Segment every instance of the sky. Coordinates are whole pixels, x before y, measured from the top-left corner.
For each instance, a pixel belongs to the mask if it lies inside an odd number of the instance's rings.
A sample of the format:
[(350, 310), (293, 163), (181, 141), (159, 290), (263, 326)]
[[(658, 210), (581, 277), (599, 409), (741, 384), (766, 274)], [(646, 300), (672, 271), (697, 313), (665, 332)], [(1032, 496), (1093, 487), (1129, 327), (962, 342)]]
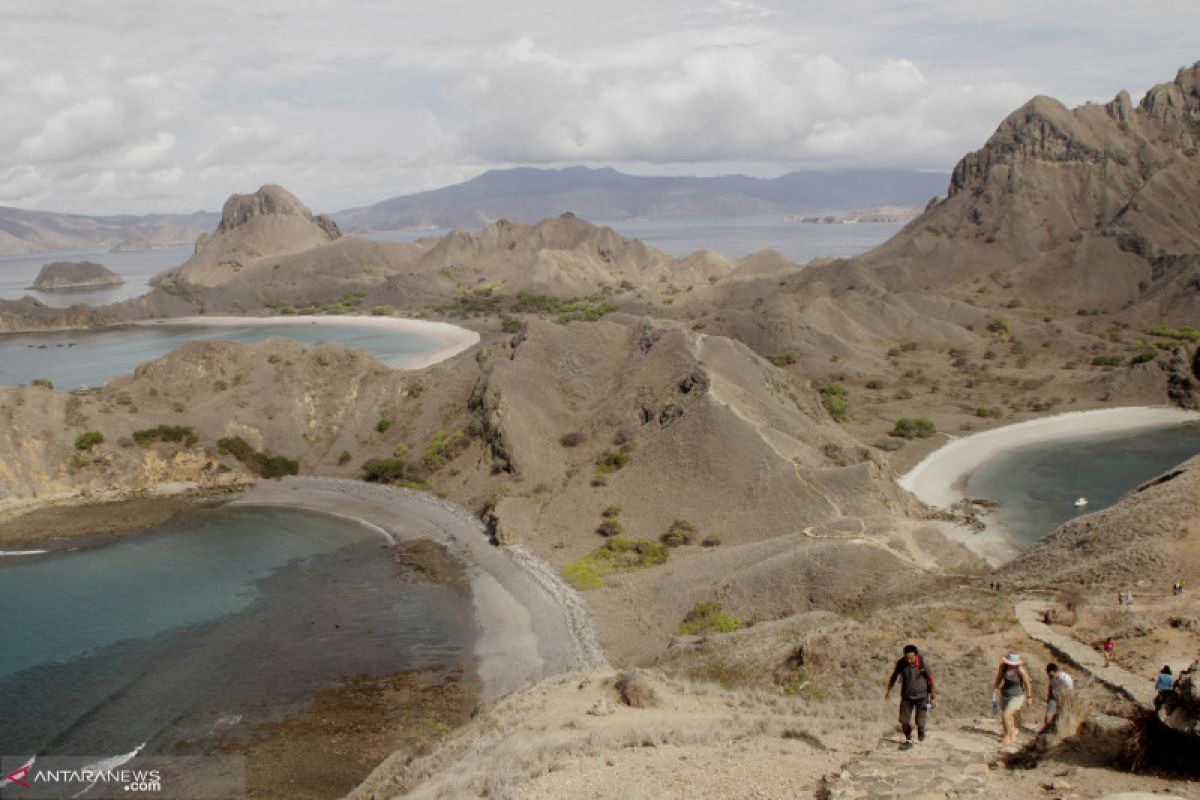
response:
[(769, 178), (797, 168), (894, 167), (949, 171), (963, 154), (979, 147), (1008, 113), (1038, 93), (1072, 104), (1109, 101), (1120, 88), (1139, 96), (1200, 58), (1198, 0), (1004, 0), (845, 0), (841, 3), (761, 0), (561, 0), (317, 1), (1, 0), (0, 5), (0, 205), (87, 214), (217, 211), (228, 195), (279, 182), (316, 211), (334, 211), (463, 181), (489, 169), (517, 166), (609, 166), (638, 175), (745, 173)]

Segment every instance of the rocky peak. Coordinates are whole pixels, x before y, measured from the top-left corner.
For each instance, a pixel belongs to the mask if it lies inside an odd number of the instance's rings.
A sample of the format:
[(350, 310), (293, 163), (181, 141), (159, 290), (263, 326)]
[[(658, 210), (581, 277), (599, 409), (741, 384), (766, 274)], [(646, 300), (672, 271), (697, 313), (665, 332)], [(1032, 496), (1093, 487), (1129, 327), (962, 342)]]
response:
[(1195, 147), (1200, 137), (1200, 61), (1190, 67), (1181, 68), (1173, 82), (1157, 85), (1148, 91), (1138, 107), (1165, 129), (1169, 140), (1183, 148)]
[(340, 237), (340, 231), (334, 221), (326, 215), (314, 216), (307, 207), (292, 194), (279, 185), (265, 185), (253, 194), (243, 195), (233, 194), (223, 206), (221, 221), (217, 229), (217, 233), (227, 233), (245, 224), (254, 218), (274, 215), (283, 216), (297, 216), (311, 221), (323, 230), (331, 241)]

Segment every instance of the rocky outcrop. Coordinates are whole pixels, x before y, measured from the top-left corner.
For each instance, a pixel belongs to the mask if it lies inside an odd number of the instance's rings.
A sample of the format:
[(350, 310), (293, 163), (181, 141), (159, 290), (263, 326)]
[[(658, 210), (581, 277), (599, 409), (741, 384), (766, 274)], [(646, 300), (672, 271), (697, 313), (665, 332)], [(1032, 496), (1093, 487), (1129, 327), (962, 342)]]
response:
[(42, 291), (96, 289), (122, 285), (124, 281), (120, 275), (97, 263), (89, 261), (71, 262), (60, 261), (46, 264), (42, 268), (30, 289)]
[(27, 331), (93, 328), (118, 322), (123, 318), (110, 308), (97, 308), (84, 304), (77, 304), (65, 309), (52, 308), (29, 295), (17, 301), (0, 300), (0, 333), (7, 333)]
[(296, 216), (315, 223), (332, 240), (339, 238), (341, 234), (335, 222), (326, 215), (313, 216), (309, 210), (292, 194), (279, 185), (264, 185), (254, 194), (242, 195), (235, 194), (228, 199), (222, 209), (221, 220), (216, 230), (217, 235), (228, 233), (246, 224), (255, 218), (274, 215), (283, 216)]

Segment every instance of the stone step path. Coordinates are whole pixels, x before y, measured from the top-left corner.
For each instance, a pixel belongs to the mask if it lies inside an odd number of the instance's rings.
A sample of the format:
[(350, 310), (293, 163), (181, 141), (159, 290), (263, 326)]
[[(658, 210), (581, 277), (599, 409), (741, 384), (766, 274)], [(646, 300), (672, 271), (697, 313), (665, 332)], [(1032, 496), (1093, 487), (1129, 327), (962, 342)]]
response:
[(925, 742), (916, 744), (911, 749), (899, 749), (899, 739), (882, 739), (874, 750), (845, 764), (839, 772), (825, 777), (816, 794), (818, 800), (943, 800), (950, 798), (987, 797), (992, 771), (989, 765), (999, 750), (997, 745), (998, 735), (988, 729), (997, 727), (994, 721), (978, 720), (948, 731), (930, 731)]
[(1053, 630), (1042, 621), (1043, 615), (1048, 606), (1045, 600), (1025, 600), (1017, 603), (1015, 609), (1018, 621), (1030, 637), (1046, 645), (1059, 656), (1089, 674), (1099, 682), (1144, 706), (1151, 706), (1154, 698), (1153, 684), (1149, 678), (1132, 673), (1115, 664), (1105, 667), (1103, 655), (1099, 650)]

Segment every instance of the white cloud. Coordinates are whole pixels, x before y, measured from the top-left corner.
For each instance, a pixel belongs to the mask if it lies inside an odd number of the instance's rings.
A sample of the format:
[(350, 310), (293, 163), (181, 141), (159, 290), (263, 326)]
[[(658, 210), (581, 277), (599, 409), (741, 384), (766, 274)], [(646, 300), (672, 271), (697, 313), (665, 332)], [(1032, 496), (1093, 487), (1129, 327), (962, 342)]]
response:
[(1193, 33), (1200, 25), (1196, 0), (1147, 0), (1134, 9), (1122, 0), (1019, 0), (985, 7), (946, 0), (864, 0), (835, 7), (812, 0), (671, 0), (649, 4), (639, 0), (524, 0), (518, 5), (445, 0), (435, 6), (380, 0), (335, 4), (326, 0), (182, 3), (118, 0), (101, 5), (48, 1), (0, 6), (0, 154), (0, 204), (95, 213), (218, 208), (227, 195), (270, 181), (283, 183), (317, 209), (333, 210), (463, 179), (487, 168), (524, 163), (610, 165), (636, 172), (713, 174), (733, 166), (763, 175), (801, 166), (850, 165), (950, 168), (962, 153), (979, 146), (1005, 114), (1036, 92), (1072, 102), (1109, 99), (1122, 86), (1138, 93), (1196, 58)]
[[(964, 150), (977, 146), (1003, 116), (1032, 92), (1011, 82), (991, 81), (962, 88), (957, 82), (929, 79), (910, 59), (889, 60), (857, 73), (828, 55), (800, 56), (786, 39), (762, 30), (745, 42), (695, 48), (682, 54), (663, 49), (657, 61), (569, 62), (557, 57), (540, 58), (526, 43), (519, 58), (493, 58), (460, 78), (455, 96), (473, 120), (463, 131), (460, 144), (465, 155), (498, 162), (556, 163), (580, 160), (653, 163), (754, 162), (788, 165), (831, 160), (844, 163), (950, 167)], [(968, 112), (944, 114), (951, 96)]]

